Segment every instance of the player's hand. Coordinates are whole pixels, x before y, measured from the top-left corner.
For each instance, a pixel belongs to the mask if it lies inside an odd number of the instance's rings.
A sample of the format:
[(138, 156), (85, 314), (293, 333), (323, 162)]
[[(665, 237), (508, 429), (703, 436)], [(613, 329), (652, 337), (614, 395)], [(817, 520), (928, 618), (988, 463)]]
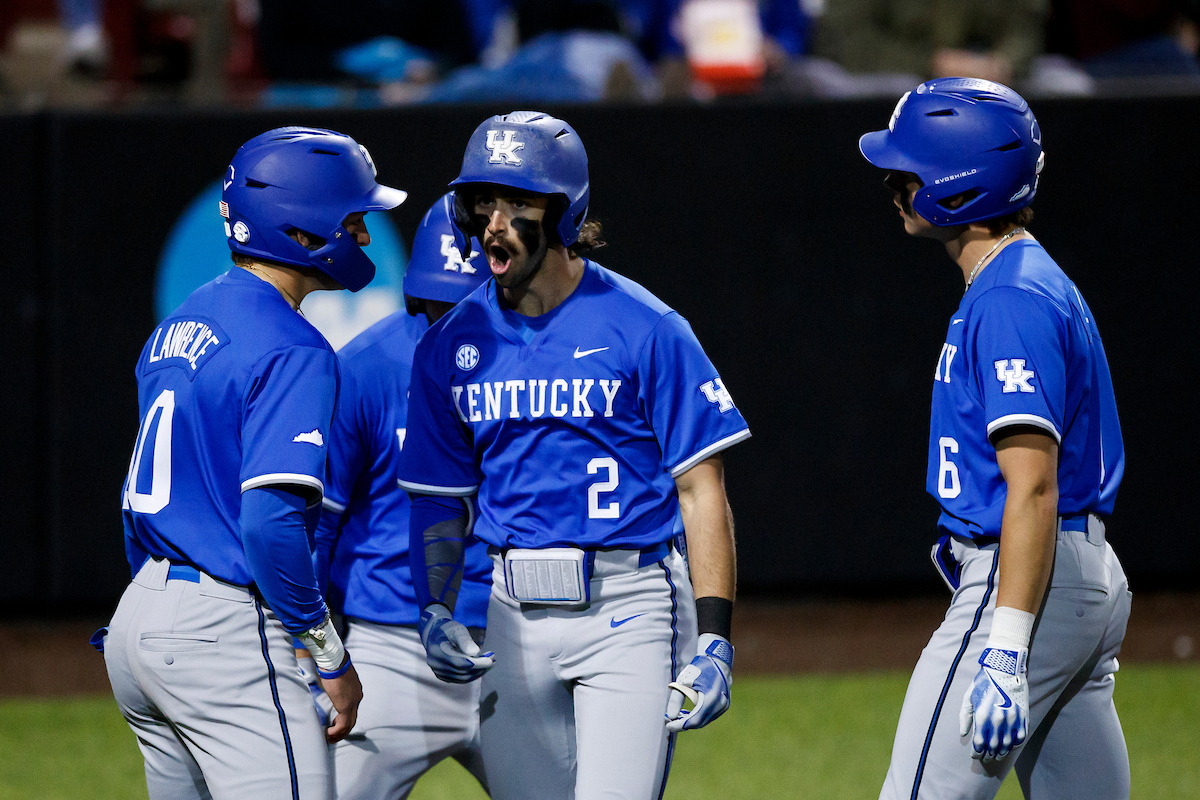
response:
[[(730, 706), (734, 648), (727, 639), (715, 634), (704, 634), (699, 637), (698, 654), (669, 686), (671, 691), (666, 714), (667, 729), (672, 732), (703, 727), (721, 715)], [(693, 704), (690, 711), (683, 708), (685, 698)]]
[(443, 605), (434, 603), (426, 607), (420, 615), (419, 628), (422, 643), (426, 650), (428, 665), (440, 680), (451, 683), (467, 683), (479, 678), (494, 665), (494, 652), (482, 653), (465, 626), (453, 619), (448, 609)]
[(330, 726), (326, 728), (326, 738), (329, 743), (340, 741), (350, 733), (356, 721), (358, 707), (363, 697), (362, 686), (352, 663), (345, 673), (336, 678), (319, 678), (320, 683), (330, 700), (337, 713)]
[(1027, 670), (1028, 650), (1024, 648), (1014, 650), (987, 647), (979, 660), (981, 667), (963, 699), (960, 711), (960, 736), (968, 736), (974, 724), (973, 757), (981, 760), (1002, 759), (1025, 741), (1028, 731), (1029, 708)]
[(315, 664), (307, 650), (297, 650), (297, 657), (301, 678), (307, 683), (311, 694), (316, 712), (322, 728), (329, 728), (337, 713), (332, 701), (321, 686)]

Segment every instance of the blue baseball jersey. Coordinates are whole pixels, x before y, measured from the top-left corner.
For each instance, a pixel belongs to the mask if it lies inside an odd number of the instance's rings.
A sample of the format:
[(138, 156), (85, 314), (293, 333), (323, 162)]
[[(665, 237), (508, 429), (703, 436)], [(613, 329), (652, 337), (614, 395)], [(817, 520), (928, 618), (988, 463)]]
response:
[(1079, 291), (1036, 240), (1019, 240), (1002, 249), (970, 287), (952, 318), (934, 375), (927, 488), (943, 509), (939, 524), (945, 531), (968, 538), (998, 537), (1007, 493), (991, 437), (1013, 425), (1034, 426), (1059, 442), (1059, 515), (1068, 516), (1085, 513), (1111, 515), (1124, 468), (1124, 451), (1109, 367), (1095, 319)]
[(414, 493), (456, 496), (478, 495), (479, 516), (473, 531), (478, 538), (498, 547), (644, 548), (672, 538), (679, 509), (674, 479), (704, 459), (750, 436), (749, 428), (685, 319), (639, 285), (587, 260), (579, 286), (563, 303), (541, 317), (523, 317), (501, 303), (494, 280), (489, 280), (435, 325), (417, 347), (412, 375), (406, 446), (400, 457), (400, 485)]
[[(219, 579), (246, 587), (255, 582), (243, 548), (239, 518), (242, 491), (282, 484), (309, 488), (314, 501), (321, 497), (326, 467), (326, 448), (338, 385), (337, 357), (321, 334), (291, 308), (274, 287), (238, 267), (199, 288), (152, 332), (136, 365), (140, 415), (139, 430), (123, 493), (127, 557), (134, 573), (150, 555), (189, 563)], [(313, 597), (317, 593), (315, 577), (310, 574)]]
[[(329, 602), (348, 616), (382, 624), (416, 625), (420, 616), (408, 562), (410, 501), (397, 482), (397, 459), (406, 445), (406, 420), (408, 408), (408, 382), (415, 346), (429, 326), (424, 316), (400, 311), (372, 326), (338, 352), (342, 381), (329, 449), (329, 468), (324, 503), (326, 510), (317, 531), (317, 572), (323, 586), (327, 574)], [(466, 548), (464, 573), (454, 617), (468, 627), (485, 627), (492, 565), (484, 543), (472, 539)]]

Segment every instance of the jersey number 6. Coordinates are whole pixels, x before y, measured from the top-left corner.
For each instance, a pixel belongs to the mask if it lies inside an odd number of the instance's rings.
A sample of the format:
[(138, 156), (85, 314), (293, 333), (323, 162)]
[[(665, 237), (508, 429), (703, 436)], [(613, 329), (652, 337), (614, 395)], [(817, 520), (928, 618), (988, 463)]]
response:
[(957, 498), (961, 492), (961, 488), (957, 466), (947, 458), (947, 451), (954, 454), (959, 453), (959, 445), (953, 437), (939, 437), (939, 462), (938, 493), (940, 497), (947, 499)]
[[(171, 390), (163, 390), (148, 410), (138, 437), (131, 460), (124, 493), (124, 507), (138, 513), (155, 514), (162, 510), (170, 501), (171, 483), (171, 442), (173, 415), (175, 408), (175, 393)], [(152, 468), (149, 492), (138, 492), (138, 480), (148, 445)], [(157, 417), (158, 425), (151, 445), (150, 433)]]

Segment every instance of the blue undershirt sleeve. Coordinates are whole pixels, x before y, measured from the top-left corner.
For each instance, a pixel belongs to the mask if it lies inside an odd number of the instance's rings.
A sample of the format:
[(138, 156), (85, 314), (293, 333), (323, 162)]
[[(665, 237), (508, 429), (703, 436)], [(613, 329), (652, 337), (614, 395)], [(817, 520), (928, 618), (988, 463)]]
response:
[(304, 632), (321, 623), (328, 610), (318, 588), (305, 523), (306, 504), (304, 498), (287, 491), (270, 487), (259, 487), (242, 492), (239, 520), (243, 546), (249, 570), (260, 593), (288, 631), (294, 634)]
[(432, 602), (438, 602), (454, 610), (463, 573), (466, 530), (468, 518), (463, 499), (458, 498), (415, 494), (411, 494), (409, 558), (412, 578), (419, 609), (423, 609)]

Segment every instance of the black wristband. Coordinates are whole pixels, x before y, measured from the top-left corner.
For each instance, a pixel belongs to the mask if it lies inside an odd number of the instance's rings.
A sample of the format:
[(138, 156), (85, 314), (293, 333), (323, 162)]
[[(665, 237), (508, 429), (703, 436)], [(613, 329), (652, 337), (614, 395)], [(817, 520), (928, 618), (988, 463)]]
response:
[(696, 603), (698, 630), (700, 634), (711, 633), (721, 636), (727, 640), (731, 640), (731, 629), (733, 602), (724, 598), (712, 596), (697, 598)]

